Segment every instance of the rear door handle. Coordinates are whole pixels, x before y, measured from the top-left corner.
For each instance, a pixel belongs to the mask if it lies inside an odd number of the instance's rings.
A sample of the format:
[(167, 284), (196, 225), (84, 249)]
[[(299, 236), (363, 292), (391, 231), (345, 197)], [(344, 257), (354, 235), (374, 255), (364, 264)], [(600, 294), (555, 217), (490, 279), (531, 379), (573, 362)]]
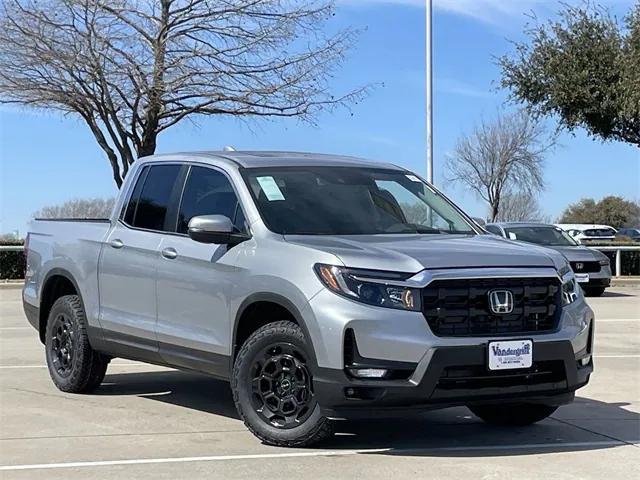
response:
[(161, 255), (165, 258), (170, 259), (175, 259), (178, 255), (177, 251), (174, 248), (170, 247), (166, 248), (161, 251)]
[(119, 239), (115, 239), (110, 242), (111, 247), (118, 249), (122, 248), (124, 245), (124, 243)]

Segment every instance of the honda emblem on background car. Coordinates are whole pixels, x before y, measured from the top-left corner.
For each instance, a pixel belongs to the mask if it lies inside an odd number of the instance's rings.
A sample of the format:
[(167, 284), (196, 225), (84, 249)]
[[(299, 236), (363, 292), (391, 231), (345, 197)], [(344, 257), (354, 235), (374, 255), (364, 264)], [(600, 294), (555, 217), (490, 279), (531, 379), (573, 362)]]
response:
[(582, 270), (584, 268), (584, 264), (579, 262), (575, 264), (576, 270)]
[(513, 293), (508, 290), (492, 290), (488, 292), (489, 302), (490, 307), (492, 312), (496, 314), (511, 314), (514, 308), (514, 304)]

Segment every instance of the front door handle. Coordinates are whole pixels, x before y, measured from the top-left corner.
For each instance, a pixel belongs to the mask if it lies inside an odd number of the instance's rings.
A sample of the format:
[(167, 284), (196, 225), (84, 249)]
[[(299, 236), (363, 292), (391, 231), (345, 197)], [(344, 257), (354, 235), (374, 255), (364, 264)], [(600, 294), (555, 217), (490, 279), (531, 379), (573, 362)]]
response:
[(175, 259), (178, 255), (177, 251), (173, 248), (169, 247), (170, 248), (166, 248), (161, 251), (161, 255), (165, 258), (170, 259)]
[(111, 241), (110, 244), (112, 248), (119, 249), (123, 247), (124, 245), (124, 243), (119, 239), (115, 239)]

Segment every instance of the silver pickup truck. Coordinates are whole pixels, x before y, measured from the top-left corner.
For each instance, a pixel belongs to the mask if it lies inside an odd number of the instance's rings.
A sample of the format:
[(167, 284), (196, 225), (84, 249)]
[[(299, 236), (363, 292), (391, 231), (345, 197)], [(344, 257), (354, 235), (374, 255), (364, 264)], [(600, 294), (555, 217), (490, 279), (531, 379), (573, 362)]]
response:
[(574, 398), (574, 391), (587, 383), (592, 370), (594, 319), (566, 259), (554, 250), (514, 242), (488, 234), (431, 185), (401, 167), (338, 156), (276, 152), (207, 152), (153, 156), (138, 160), (128, 174), (110, 219), (78, 221), (35, 221), (27, 239), (27, 272), (23, 295), (25, 313), (44, 344), (51, 379), (64, 392), (89, 392), (99, 387), (111, 358), (119, 357), (200, 372), (229, 380), (238, 413), (250, 430), (265, 443), (286, 446), (306, 446), (331, 435), (333, 420), (465, 404), (485, 422), (504, 425), (527, 425), (543, 419)]

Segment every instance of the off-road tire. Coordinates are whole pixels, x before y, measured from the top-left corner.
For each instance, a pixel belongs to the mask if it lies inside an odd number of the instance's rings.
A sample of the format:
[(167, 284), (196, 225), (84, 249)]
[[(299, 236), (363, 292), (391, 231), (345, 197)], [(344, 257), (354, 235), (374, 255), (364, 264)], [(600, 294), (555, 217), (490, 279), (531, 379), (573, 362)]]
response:
[[(96, 389), (104, 378), (110, 358), (93, 350), (88, 340), (86, 316), (80, 298), (76, 295), (66, 295), (57, 299), (50, 310), (46, 328), (45, 339), (46, 360), (51, 378), (53, 382), (60, 391), (71, 393), (88, 393)], [(55, 351), (55, 345), (58, 340), (61, 327), (60, 322), (64, 322), (69, 331), (71, 359), (68, 363), (68, 368), (61, 371), (59, 358)]]
[(526, 426), (540, 421), (548, 417), (554, 413), (558, 407), (539, 404), (524, 404), (486, 405), (468, 406), (471, 412), (489, 424), (501, 426)]
[(266, 444), (287, 447), (304, 447), (320, 442), (333, 434), (332, 422), (322, 415), (320, 405), (313, 400), (315, 404), (309, 416), (300, 425), (287, 429), (277, 428), (266, 421), (257, 411), (254, 405), (252, 385), (252, 370), (256, 359), (264, 349), (276, 344), (285, 342), (294, 345), (296, 349), (304, 352), (306, 359), (310, 359), (309, 351), (302, 328), (290, 321), (277, 321), (266, 325), (253, 332), (242, 346), (235, 360), (231, 381), (234, 402), (238, 413), (249, 430), (257, 437)]

